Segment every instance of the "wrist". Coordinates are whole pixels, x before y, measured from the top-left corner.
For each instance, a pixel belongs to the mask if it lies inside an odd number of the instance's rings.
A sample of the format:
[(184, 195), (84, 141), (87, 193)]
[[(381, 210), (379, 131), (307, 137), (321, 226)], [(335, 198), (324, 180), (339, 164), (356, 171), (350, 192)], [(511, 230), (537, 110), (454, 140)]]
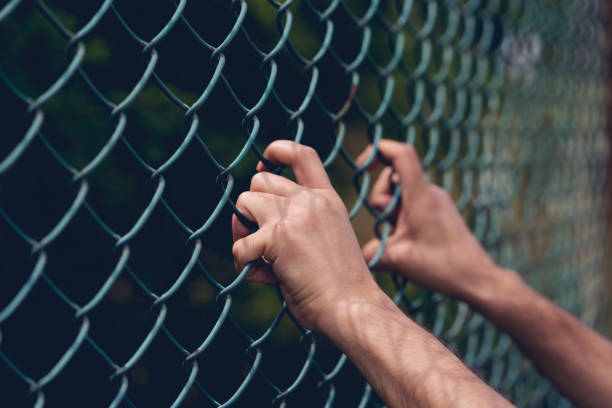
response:
[(492, 270), (483, 278), (481, 283), (470, 290), (468, 295), (465, 300), (477, 310), (484, 315), (493, 321), (496, 322), (509, 313), (512, 313), (517, 306), (525, 302), (524, 298), (529, 295), (532, 291), (525, 283), (519, 274), (513, 270), (502, 268), (495, 264)]
[(350, 333), (355, 330), (355, 323), (371, 317), (375, 311), (387, 310), (393, 310), (398, 309), (392, 301), (382, 290), (373, 279), (358, 290), (344, 296), (338, 298), (320, 318), (318, 324), (319, 331), (337, 343), (346, 333)]

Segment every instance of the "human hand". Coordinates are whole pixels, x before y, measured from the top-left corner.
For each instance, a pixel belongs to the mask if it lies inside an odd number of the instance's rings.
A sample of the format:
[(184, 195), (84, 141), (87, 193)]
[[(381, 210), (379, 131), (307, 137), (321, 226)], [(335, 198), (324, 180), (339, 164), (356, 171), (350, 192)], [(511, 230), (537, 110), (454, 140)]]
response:
[[(465, 300), (469, 300), (482, 288), (492, 286), (499, 270), (465, 224), (450, 195), (443, 189), (426, 181), (417, 155), (413, 147), (404, 143), (388, 140), (381, 140), (378, 146), (379, 154), (392, 164), (384, 168), (372, 189), (370, 198), (372, 206), (382, 212), (392, 200), (394, 183), (401, 185), (401, 198), (397, 205), (398, 209), (392, 212), (389, 218), (394, 225), (394, 229), (387, 241), (383, 256), (373, 268), (392, 271), (428, 289)], [(363, 253), (367, 263), (373, 258), (380, 246), (380, 240), (374, 238), (364, 246)], [(371, 153), (371, 145), (356, 160), (362, 164)], [(379, 163), (375, 160), (370, 167), (375, 167)]]
[(236, 269), (240, 271), (249, 261), (258, 260), (247, 276), (248, 280), (279, 285), (285, 300), (294, 317), (306, 328), (325, 332), (327, 328), (323, 322), (325, 315), (333, 316), (334, 310), (341, 302), (372, 299), (384, 295), (372, 277), (365, 263), (344, 204), (332, 186), (317, 153), (312, 148), (289, 141), (283, 140), (270, 143), (263, 156), (274, 164), (290, 165), (296, 177), (297, 183), (278, 175), (264, 171), (266, 167), (260, 162), (257, 168), (259, 172), (251, 180), (250, 191), (241, 193), (235, 206), (249, 220), (257, 223), (259, 229), (252, 234), (234, 214), (232, 224), (234, 244), (233, 249)]

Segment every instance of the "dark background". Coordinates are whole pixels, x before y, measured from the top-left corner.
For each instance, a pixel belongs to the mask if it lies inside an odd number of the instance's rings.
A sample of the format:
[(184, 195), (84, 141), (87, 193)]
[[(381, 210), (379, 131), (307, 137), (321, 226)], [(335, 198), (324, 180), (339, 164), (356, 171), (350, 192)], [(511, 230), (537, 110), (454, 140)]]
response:
[[(25, 233), (37, 240), (46, 235), (69, 208), (80, 186), (37, 137), (17, 163), (1, 178), (0, 206)], [(80, 324), (73, 312), (41, 279), (23, 304), (2, 326), (2, 351), (23, 372), (36, 381), (47, 373), (76, 337)], [(74, 51), (66, 49), (67, 41), (32, 3), (23, 4), (0, 25), (0, 69), (15, 87), (33, 99), (44, 92), (68, 66)], [(61, 235), (48, 246), (45, 274), (78, 305), (86, 304), (104, 282), (121, 256), (113, 241), (82, 207)], [(79, 170), (95, 156), (113, 132), (116, 121), (77, 74), (44, 107), (45, 118), (42, 133), (65, 162)], [(157, 185), (121, 141), (88, 178), (87, 201), (107, 225), (121, 235), (129, 230), (149, 203)], [(119, 366), (129, 359), (153, 325), (158, 312), (150, 309), (151, 300), (124, 271), (102, 302), (90, 314), (90, 336)], [(127, 96), (146, 68), (149, 56), (119, 23), (110, 10), (84, 42), (87, 51), (82, 67), (102, 94), (116, 105)], [(124, 136), (151, 167), (159, 167), (180, 144), (188, 129), (183, 112), (150, 80), (125, 112), (128, 118)], [(154, 293), (161, 294), (173, 283), (192, 254), (192, 245), (184, 245), (187, 237), (160, 204), (130, 245), (129, 267)], [(164, 197), (184, 223), (195, 229), (202, 225), (222, 195), (215, 179), (218, 171), (194, 141), (166, 175)], [(156, 48), (160, 56), (155, 72), (178, 97), (191, 106), (209, 82), (216, 62), (180, 21)], [(129, 375), (128, 397), (138, 406), (169, 406), (187, 380), (190, 366), (181, 364), (184, 357), (161, 332)], [(86, 341), (60, 375), (44, 389), (48, 406), (107, 406), (115, 395), (119, 381), (109, 384), (110, 367)], [(198, 346), (212, 328), (220, 312), (213, 288), (196, 268), (169, 302), (165, 326), (190, 352)], [(226, 401), (239, 386), (252, 363), (255, 353), (244, 354), (249, 342), (228, 322), (200, 359), (199, 382), (220, 402)], [(199, 134), (222, 166), (230, 163), (245, 143), (247, 134), (241, 123), (244, 115), (225, 86), (219, 84), (199, 112)], [(286, 317), (263, 348), (262, 370), (281, 390), (292, 384), (307, 357), (300, 332)], [(241, 101), (250, 108), (257, 102), (267, 82), (258, 56), (240, 32), (225, 52), (225, 74)], [(280, 306), (274, 288), (246, 283), (234, 293), (230, 317), (256, 339), (272, 321)], [(5, 221), (0, 224), (0, 299), (11, 299), (27, 278), (37, 258)], [(204, 237), (201, 259), (215, 279), (226, 285), (236, 277), (231, 258), (230, 212), (227, 206)], [(184, 14), (207, 42), (219, 45), (234, 24), (237, 8), (224, 1), (189, 2)], [(153, 38), (174, 12), (173, 2), (116, 1), (117, 8), (129, 26), (143, 39)], [(0, 86), (1, 151), (3, 158), (18, 143), (32, 121), (25, 105), (4, 85)], [(285, 48), (276, 59), (279, 71), (275, 88), (287, 106), (296, 109), (307, 90), (310, 74)], [(318, 65), (321, 76), (316, 95), (336, 112), (347, 98), (351, 83), (336, 61), (327, 55)], [(295, 19), (290, 39), (305, 56), (313, 56), (322, 42), (323, 27), (304, 1), (292, 7)], [(245, 27), (261, 49), (270, 50), (279, 38), (274, 21), (275, 9), (265, 2), (250, 2)], [(258, 115), (262, 126), (256, 142), (262, 148), (274, 138), (293, 138), (296, 126), (272, 97)], [(317, 147), (324, 158), (334, 139), (333, 123), (314, 102), (302, 117), (306, 124), (303, 142)], [(76, 32), (92, 17), (101, 2), (49, 1), (48, 6), (68, 29)], [(26, 398), (28, 387), (4, 364), (0, 364), (3, 406), (30, 406), (33, 401)], [(290, 402), (290, 406), (320, 406), (327, 396), (327, 387), (317, 388), (320, 377), (312, 368)], [(335, 383), (338, 406), (356, 405), (365, 383), (349, 365)], [(267, 405), (276, 394), (258, 374), (237, 406)], [(356, 29), (336, 29), (332, 45), (348, 60), (357, 53), (362, 34)], [(380, 101), (374, 70), (364, 68), (360, 95), (367, 109), (374, 110)], [(347, 118), (352, 141), (347, 144), (354, 156), (368, 142), (362, 118), (353, 110)], [(236, 180), (233, 198), (246, 189), (258, 157), (251, 151), (232, 173)], [(350, 184), (351, 169), (339, 159), (330, 172), (349, 203), (355, 195)], [(318, 337), (316, 359), (328, 372), (341, 354), (324, 339)], [(387, 35), (379, 25), (376, 29), (371, 54), (383, 63), (390, 55)], [(184, 406), (212, 405), (194, 388), (185, 401)], [(352, 27), (346, 15), (338, 11), (334, 20), (339, 27)], [(365, 2), (354, 2), (355, 14), (363, 14)], [(392, 134), (396, 124), (386, 117)]]

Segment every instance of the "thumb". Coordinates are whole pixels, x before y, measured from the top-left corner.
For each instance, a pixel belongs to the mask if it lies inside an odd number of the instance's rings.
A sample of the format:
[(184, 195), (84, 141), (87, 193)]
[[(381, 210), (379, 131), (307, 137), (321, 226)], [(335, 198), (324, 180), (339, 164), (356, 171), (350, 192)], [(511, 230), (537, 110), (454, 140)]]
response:
[(362, 250), (364, 258), (370, 268), (377, 269), (384, 268), (388, 267), (389, 263), (389, 252), (388, 250), (389, 240), (387, 240), (386, 249), (385, 247), (384, 252), (373, 266), (371, 264), (379, 254), (379, 250), (381, 250), (381, 241), (377, 238), (372, 238), (369, 242), (365, 244)]

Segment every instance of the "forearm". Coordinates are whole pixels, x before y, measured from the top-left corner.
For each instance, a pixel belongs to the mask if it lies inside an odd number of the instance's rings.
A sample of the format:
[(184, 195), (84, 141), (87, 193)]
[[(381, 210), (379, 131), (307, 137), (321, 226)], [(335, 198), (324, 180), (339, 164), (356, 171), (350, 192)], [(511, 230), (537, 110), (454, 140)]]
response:
[(591, 407), (598, 407), (606, 405), (612, 400), (612, 345), (604, 338), (530, 288), (514, 271), (499, 270), (491, 276), (496, 276), (495, 280), (466, 296), (466, 300), (498, 326), (512, 336), (519, 346), (531, 359), (544, 375), (551, 379), (558, 389), (580, 406)]
[(474, 374), (450, 351), (425, 330), (420, 327), (405, 315), (381, 292), (382, 296), (372, 301), (345, 302), (338, 307), (334, 314), (327, 319), (325, 332), (349, 357), (376, 391), (390, 407), (404, 407), (408, 406), (425, 407), (471, 407), (478, 406), (505, 407), (512, 406), (505, 399), (491, 389)]

